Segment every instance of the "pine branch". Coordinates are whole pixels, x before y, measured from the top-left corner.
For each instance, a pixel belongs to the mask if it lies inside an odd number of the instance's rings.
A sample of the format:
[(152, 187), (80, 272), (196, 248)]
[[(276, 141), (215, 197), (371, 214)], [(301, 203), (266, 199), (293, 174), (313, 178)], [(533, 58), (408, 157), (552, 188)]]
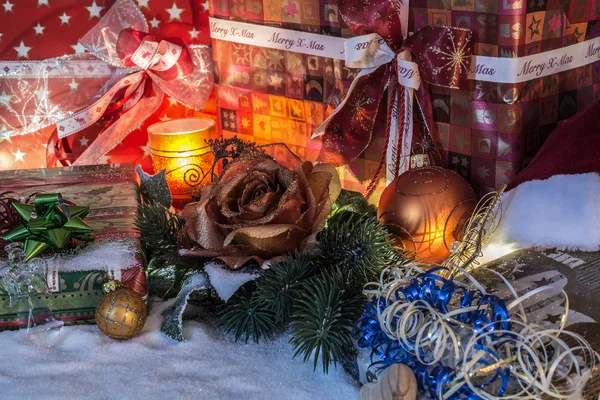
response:
[(353, 347), (351, 339), (351, 330), (355, 321), (362, 315), (365, 299), (361, 292), (361, 288), (351, 284), (341, 271), (334, 269), (306, 281), (295, 304), (292, 320), (292, 338), (289, 342), (294, 346), (295, 352), (294, 357), (302, 355), (306, 363), (313, 355), (315, 371), (320, 357), (323, 369), (326, 374), (330, 365), (342, 361), (351, 354)]
[(256, 296), (261, 305), (275, 313), (275, 318), (278, 323), (286, 323), (290, 320), (293, 303), (298, 297), (302, 288), (303, 282), (314, 274), (315, 270), (314, 264), (310, 255), (301, 255), (297, 253), (293, 256), (288, 257), (283, 261), (272, 264), (269, 269), (265, 271), (257, 281), (257, 287)]
[(163, 254), (169, 252), (175, 251), (177, 247), (177, 238), (178, 232), (185, 226), (185, 220), (176, 214), (171, 212), (161, 204), (153, 202), (139, 202), (136, 214), (136, 219), (134, 223), (140, 234), (140, 239), (149, 253), (154, 254)]
[(257, 344), (261, 338), (271, 338), (277, 326), (274, 312), (261, 306), (254, 295), (256, 291), (256, 282), (252, 281), (241, 286), (228, 301), (218, 315), (219, 320), (225, 328), (227, 332), (234, 332), (236, 342), (244, 335), (246, 344), (251, 336)]
[(317, 236), (319, 251), (317, 262), (323, 267), (337, 267), (352, 280), (361, 286), (370, 281), (376, 280), (383, 269), (397, 261), (397, 252), (392, 246), (387, 229), (381, 225), (375, 217), (349, 211), (340, 211), (329, 218), (327, 227)]

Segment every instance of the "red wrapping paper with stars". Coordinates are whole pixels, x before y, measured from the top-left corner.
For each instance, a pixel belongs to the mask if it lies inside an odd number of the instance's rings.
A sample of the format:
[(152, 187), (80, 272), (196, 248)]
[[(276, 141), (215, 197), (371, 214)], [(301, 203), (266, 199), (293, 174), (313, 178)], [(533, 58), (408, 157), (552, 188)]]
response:
[[(0, 0), (0, 60), (39, 60), (73, 54), (81, 53), (85, 50), (77, 41), (101, 20), (100, 19), (113, 4), (115, 0)], [(94, 125), (63, 140), (57, 148), (51, 138), (54, 128), (49, 127), (31, 134), (0, 139), (0, 170), (48, 167), (68, 165), (95, 140), (106, 122), (100, 121)], [(147, 19), (151, 34), (158, 38), (179, 37), (188, 45), (210, 43), (208, 28), (208, 2), (203, 0), (134, 0)], [(185, 107), (166, 95), (158, 111), (144, 122), (142, 126), (128, 135), (124, 141), (102, 158), (101, 163), (115, 163), (134, 162), (140, 164), (147, 170), (152, 170), (146, 127), (161, 120), (193, 116), (215, 114), (212, 97), (201, 113)], [(64, 88), (49, 88), (49, 90), (69, 90), (76, 96), (84, 96), (76, 79), (62, 83)], [(10, 100), (9, 95), (0, 92), (0, 113), (5, 102)]]

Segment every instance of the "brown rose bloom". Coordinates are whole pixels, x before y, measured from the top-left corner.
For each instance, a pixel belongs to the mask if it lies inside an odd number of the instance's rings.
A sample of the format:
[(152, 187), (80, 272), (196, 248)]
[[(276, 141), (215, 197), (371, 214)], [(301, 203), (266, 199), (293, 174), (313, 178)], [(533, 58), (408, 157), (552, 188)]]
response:
[(314, 165), (307, 161), (294, 170), (287, 169), (265, 154), (252, 152), (244, 155), (231, 162), (218, 181), (204, 187), (199, 202), (186, 205), (183, 214), (187, 221), (186, 227), (180, 234), (180, 246), (184, 255), (207, 257), (217, 257), (233, 269), (238, 269), (251, 259), (260, 263), (274, 257), (291, 253), (297, 249), (305, 249), (308, 244), (314, 243), (317, 234), (323, 227), (333, 204), (340, 192), (340, 182), (335, 168), (327, 163)]

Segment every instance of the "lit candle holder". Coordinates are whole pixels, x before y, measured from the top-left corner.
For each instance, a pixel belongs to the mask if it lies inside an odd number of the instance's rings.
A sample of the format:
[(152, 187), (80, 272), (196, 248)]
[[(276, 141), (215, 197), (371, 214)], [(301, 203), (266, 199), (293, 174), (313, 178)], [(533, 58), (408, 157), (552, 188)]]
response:
[(156, 123), (148, 128), (149, 143), (155, 172), (165, 170), (167, 182), (174, 200), (183, 203), (191, 201), (192, 193), (198, 193), (203, 186), (210, 181), (211, 168), (214, 158), (205, 140), (217, 138), (215, 122), (211, 119), (193, 118), (185, 118)]

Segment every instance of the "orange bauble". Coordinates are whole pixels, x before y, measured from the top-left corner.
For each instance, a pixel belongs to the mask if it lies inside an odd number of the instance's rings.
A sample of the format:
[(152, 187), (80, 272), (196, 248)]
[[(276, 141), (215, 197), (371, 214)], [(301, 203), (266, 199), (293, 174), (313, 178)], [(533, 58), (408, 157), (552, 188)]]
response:
[(473, 190), (468, 183), (453, 171), (437, 167), (427, 167), (411, 170), (397, 177), (384, 191), (379, 202), (378, 215), (382, 223), (396, 236), (398, 244), (407, 250), (414, 252), (418, 258), (434, 261), (440, 261), (446, 259), (450, 254), (450, 248), (453, 242), (461, 239), (465, 223), (471, 215), (476, 205), (477, 198)]

